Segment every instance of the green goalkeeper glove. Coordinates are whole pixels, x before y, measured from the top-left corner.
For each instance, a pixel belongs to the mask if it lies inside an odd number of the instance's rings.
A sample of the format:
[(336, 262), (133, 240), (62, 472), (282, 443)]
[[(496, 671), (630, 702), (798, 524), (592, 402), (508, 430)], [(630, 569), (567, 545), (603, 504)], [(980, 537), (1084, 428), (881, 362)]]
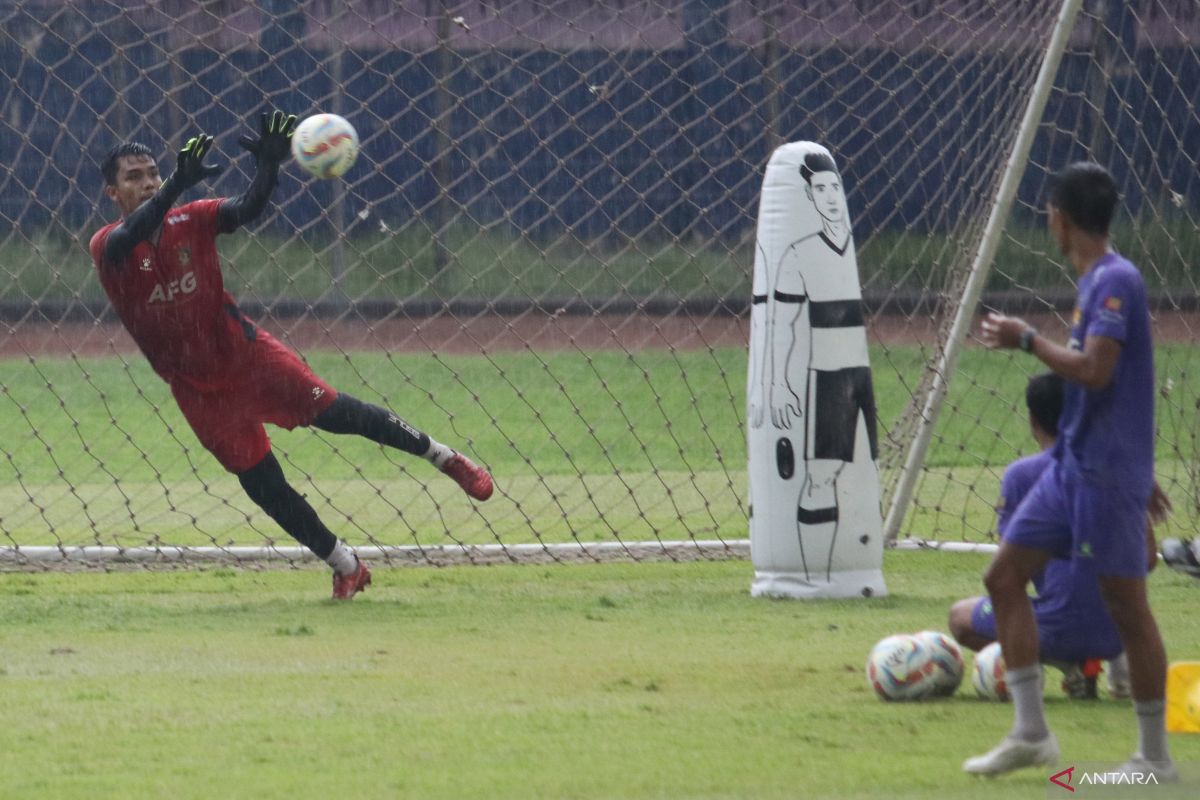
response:
[(176, 170), (167, 181), (177, 196), (202, 181), (220, 173), (221, 167), (217, 165), (204, 165), (203, 160), (210, 149), (214, 138), (203, 133), (189, 139), (178, 153)]
[(291, 141), (297, 122), (296, 115), (285, 115), (280, 109), (269, 113), (263, 112), (260, 116), (260, 134), (256, 137), (245, 135), (239, 138), (238, 143), (245, 149), (255, 155), (259, 162), (276, 165), (281, 163), (291, 154)]

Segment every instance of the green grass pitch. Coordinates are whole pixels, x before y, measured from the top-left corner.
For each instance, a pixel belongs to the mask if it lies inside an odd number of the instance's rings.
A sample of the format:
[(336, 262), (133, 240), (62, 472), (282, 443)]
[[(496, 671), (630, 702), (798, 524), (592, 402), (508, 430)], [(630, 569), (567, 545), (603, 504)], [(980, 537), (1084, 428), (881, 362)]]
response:
[[(881, 703), (866, 686), (862, 668), (872, 643), (892, 632), (944, 627), (949, 603), (979, 592), (984, 556), (890, 551), (884, 567), (892, 596), (862, 601), (789, 602), (750, 599), (748, 562), (379, 570), (369, 591), (345, 605), (326, 600), (327, 574), (318, 570), (0, 574), (0, 796), (61, 799), (364, 798), (1018, 798), (1047, 796), (1048, 770), (1033, 770), (988, 781), (960, 773), (961, 760), (992, 746), (1011, 724), (1011, 706), (978, 701), (967, 683), (948, 700), (915, 704)], [(1048, 716), (1063, 746), (1063, 765), (1123, 760), (1134, 746), (1135, 718), (1127, 701), (1067, 701), (1047, 673)], [(1200, 583), (1161, 568), (1151, 579), (1152, 597), (1173, 659), (1200, 659)], [(1171, 744), (1186, 773), (1197, 778), (1200, 736), (1172, 735)]]

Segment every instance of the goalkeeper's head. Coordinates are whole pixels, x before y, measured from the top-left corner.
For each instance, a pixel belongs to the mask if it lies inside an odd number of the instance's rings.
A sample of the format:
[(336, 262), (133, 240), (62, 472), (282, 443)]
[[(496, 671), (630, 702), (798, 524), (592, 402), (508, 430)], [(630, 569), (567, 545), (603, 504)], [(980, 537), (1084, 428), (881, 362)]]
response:
[(105, 194), (117, 204), (123, 214), (129, 214), (157, 191), (162, 183), (154, 153), (145, 145), (137, 142), (127, 142), (118, 145), (108, 152), (100, 167), (105, 183)]

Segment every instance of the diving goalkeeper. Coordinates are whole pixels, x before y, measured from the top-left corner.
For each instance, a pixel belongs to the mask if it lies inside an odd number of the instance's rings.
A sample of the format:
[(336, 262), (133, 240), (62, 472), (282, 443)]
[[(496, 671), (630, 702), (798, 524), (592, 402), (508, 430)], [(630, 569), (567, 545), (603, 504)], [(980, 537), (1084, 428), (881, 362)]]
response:
[(369, 568), (325, 526), (307, 500), (290, 486), (270, 445), (264, 422), (286, 428), (312, 426), (331, 433), (355, 434), (424, 458), (453, 479), (474, 499), (485, 500), (493, 493), (491, 474), (389, 411), (339, 392), (315, 375), (298, 356), (243, 315), (224, 286), (215, 237), (235, 230), (262, 215), (277, 184), (280, 164), (288, 158), (297, 117), (277, 111), (262, 114), (258, 136), (243, 136), (238, 143), (255, 157), (256, 171), (246, 192), (234, 198), (200, 200), (175, 206), (185, 191), (220, 172), (220, 166), (203, 163), (214, 140), (203, 133), (189, 139), (178, 154), (174, 173), (162, 181), (152, 150), (132, 141), (113, 148), (102, 164), (106, 196), (118, 206), (123, 218), (102, 228), (91, 238), (90, 251), (103, 287), (122, 322), (157, 374), (164, 379), (197, 438), (228, 471), (236, 475), (246, 494), (289, 534), (333, 567), (333, 598), (349, 599), (372, 582)]

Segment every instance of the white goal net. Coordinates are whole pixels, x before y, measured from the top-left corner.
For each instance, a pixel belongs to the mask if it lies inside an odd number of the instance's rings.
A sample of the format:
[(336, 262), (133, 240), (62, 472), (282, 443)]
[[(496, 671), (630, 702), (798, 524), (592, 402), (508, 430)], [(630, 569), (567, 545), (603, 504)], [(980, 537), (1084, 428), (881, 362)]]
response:
[[(22, 566), (49, 558), (295, 557), (294, 543), (248, 500), (197, 439), (108, 306), (86, 251), (90, 235), (118, 214), (103, 196), (99, 162), (118, 141), (147, 143), (168, 172), (179, 144), (195, 132), (211, 133), (223, 174), (184, 198), (240, 194), (253, 167), (236, 143), (266, 108), (342, 114), (357, 127), (363, 150), (343, 181), (314, 181), (288, 166), (261, 222), (220, 240), (226, 283), (245, 313), (299, 352), (336, 389), (388, 408), (493, 470), (498, 494), (477, 505), (423, 461), (359, 440), (304, 429), (269, 432), (286, 474), (339, 537), (396, 561), (724, 556), (746, 554), (745, 369), (757, 195), (773, 147), (802, 138), (828, 145), (843, 169), (858, 248), (879, 406), (884, 496), (901, 537), (987, 541), (1000, 470), (1030, 448), (1021, 397), (1032, 362), (967, 348), (953, 360), (945, 403), (909, 482), (902, 479), (989, 219), (1063, 0), (750, 0), (238, 1), (0, 0), (0, 463), (0, 555)], [(1040, 208), (1046, 174), (1088, 156), (1114, 169), (1125, 193), (1117, 242), (1147, 273), (1160, 334), (1160, 477), (1176, 501), (1180, 526), (1195, 524), (1197, 380), (1191, 362), (1200, 193), (1194, 156), (1200, 149), (1200, 15), (1192, 2), (1085, 2), (1070, 33), (980, 302), (1029, 316), (1049, 333), (1069, 314), (1072, 283), (1044, 234)]]

